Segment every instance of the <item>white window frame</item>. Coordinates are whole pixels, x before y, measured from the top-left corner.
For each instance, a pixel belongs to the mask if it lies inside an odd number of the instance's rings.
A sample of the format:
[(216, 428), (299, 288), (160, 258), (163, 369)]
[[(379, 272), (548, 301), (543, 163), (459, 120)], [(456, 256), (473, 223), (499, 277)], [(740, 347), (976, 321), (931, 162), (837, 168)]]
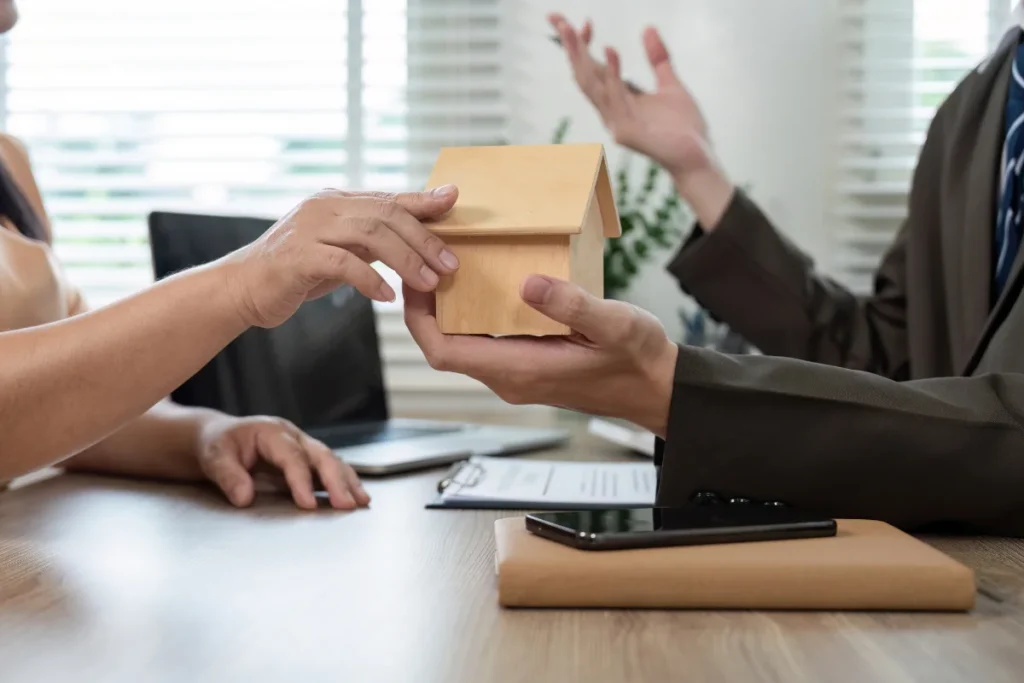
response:
[[(874, 273), (886, 248), (890, 245), (906, 217), (910, 188), (909, 180), (892, 179), (893, 174), (913, 170), (902, 167), (910, 161), (915, 166), (923, 136), (915, 127), (915, 48), (914, 0), (839, 0), (840, 93), (836, 162), (836, 181), (831, 213), (833, 252), (828, 270), (858, 295), (872, 292)], [(1009, 0), (962, 0), (966, 2), (986, 2), (988, 17), (988, 44), (993, 48), (1009, 27), (1010, 5)], [(877, 82), (882, 86), (869, 88), (870, 69), (878, 69)], [(902, 67), (907, 70), (902, 80), (896, 75)], [(859, 116), (863, 127), (849, 124)], [(885, 112), (892, 114), (889, 123), (884, 123)], [(904, 153), (894, 153), (894, 147), (902, 148)], [(871, 40), (867, 39), (867, 32), (874, 32)]]

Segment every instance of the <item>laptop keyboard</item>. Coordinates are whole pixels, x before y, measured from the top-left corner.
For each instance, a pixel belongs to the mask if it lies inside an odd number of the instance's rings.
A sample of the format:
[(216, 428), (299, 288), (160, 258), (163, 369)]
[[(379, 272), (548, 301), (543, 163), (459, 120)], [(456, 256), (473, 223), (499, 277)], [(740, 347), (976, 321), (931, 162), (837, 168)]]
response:
[(332, 448), (339, 448), (446, 434), (460, 431), (461, 426), (398, 426), (387, 423), (370, 423), (366, 424), (341, 426), (322, 430), (311, 430), (311, 433)]

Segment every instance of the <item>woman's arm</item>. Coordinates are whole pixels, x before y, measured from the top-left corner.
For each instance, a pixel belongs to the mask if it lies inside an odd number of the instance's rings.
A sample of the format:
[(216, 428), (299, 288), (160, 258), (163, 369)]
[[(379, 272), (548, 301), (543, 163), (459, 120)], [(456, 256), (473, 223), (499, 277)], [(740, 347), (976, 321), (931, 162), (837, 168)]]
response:
[[(228, 417), (218, 411), (177, 405), (167, 398), (159, 402), (146, 412), (102, 440), (61, 464), (67, 470), (105, 473), (149, 478), (179, 480), (205, 479), (199, 456), (204, 428), (214, 422)], [(78, 287), (68, 286), (68, 314), (73, 317), (88, 313), (90, 308)]]
[[(196, 479), (202, 477), (197, 451), (200, 433), (205, 423), (220, 415), (216, 412), (191, 409), (173, 405), (170, 401), (162, 401), (144, 414), (63, 464), (65, 468), (149, 477), (177, 479)], [(23, 144), (12, 136), (0, 134), (0, 162), (6, 167), (17, 186), (31, 206), (43, 229), (46, 243), (52, 243), (52, 231), (41, 193), (35, 180), (29, 156)], [(88, 312), (89, 308), (79, 289), (70, 283), (64, 283), (67, 316), (76, 316)]]
[(368, 506), (370, 499), (353, 469), (337, 457), (329, 447), (307, 435), (287, 420), (265, 416), (233, 417), (217, 411), (181, 406), (165, 400), (90, 448), (62, 464), (64, 469), (159, 479), (209, 481), (217, 485), (231, 503), (239, 507), (248, 506), (254, 499), (258, 479), (289, 493), (298, 507), (308, 509), (317, 508), (314, 477), (328, 496), (331, 506), (340, 510)]
[[(196, 479), (204, 477), (197, 454), (204, 425), (224, 416), (216, 411), (193, 409), (175, 405), (169, 401), (161, 401), (151, 409), (115, 432), (62, 464), (69, 469), (168, 479)], [(26, 147), (13, 136), (0, 134), (0, 159), (39, 219), (47, 243), (52, 243), (52, 229)], [(62, 283), (66, 300), (66, 312), (69, 317), (81, 315), (90, 310), (80, 290), (71, 283)]]
[(52, 463), (91, 446), (155, 404), (185, 380), (248, 326), (228, 286), (231, 264), (223, 263), (183, 273), (113, 306), (48, 325), (0, 334), (0, 479), (17, 476)]
[[(327, 446), (303, 433), (289, 421), (268, 417), (233, 417), (216, 410), (176, 405), (170, 400), (162, 400), (150, 409), (89, 448), (61, 463), (65, 470), (170, 480), (213, 481), (234, 505), (244, 508), (254, 500), (256, 486), (255, 472), (277, 474), (269, 479), (280, 488), (288, 490), (298, 507), (309, 509), (317, 507), (314, 489), (314, 473), (334, 508), (347, 509), (369, 505), (370, 499), (352, 468), (338, 459)], [(88, 313), (88, 305), (76, 288), (70, 288), (68, 312), (72, 316)]]
[(455, 189), (441, 191), (395, 196), (323, 193), (306, 200), (253, 244), (216, 263), (179, 274), (117, 304), (56, 323), (0, 334), (0, 480), (11, 478), (67, 458), (99, 442), (160, 401), (250, 325), (273, 327), (290, 317), (304, 300), (322, 295), (347, 282), (369, 297), (383, 301), (395, 295), (367, 261), (379, 259), (396, 270), (406, 283), (423, 291), (434, 290), (439, 274), (452, 272), (443, 243), (421, 226), (419, 220), (442, 215), (455, 203)]
[(62, 467), (70, 471), (105, 473), (146, 478), (189, 481), (206, 479), (199, 457), (204, 427), (211, 422), (228, 418), (218, 411), (176, 405), (171, 400), (161, 400), (149, 410), (97, 443), (62, 463)]

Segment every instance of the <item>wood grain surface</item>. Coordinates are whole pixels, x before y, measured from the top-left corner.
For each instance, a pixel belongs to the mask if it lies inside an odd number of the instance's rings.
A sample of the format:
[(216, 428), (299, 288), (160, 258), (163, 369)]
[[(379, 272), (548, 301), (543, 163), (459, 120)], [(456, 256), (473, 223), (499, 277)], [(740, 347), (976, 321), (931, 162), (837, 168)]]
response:
[[(499, 609), (495, 594), (493, 520), (505, 513), (424, 510), (440, 473), (432, 472), (368, 482), (373, 509), (351, 513), (297, 511), (286, 499), (265, 495), (246, 511), (230, 509), (212, 489), (62, 475), (0, 494), (0, 679), (3, 683), (85, 681), (124, 683), (318, 681), (446, 682), (635, 681), (885, 681), (1024, 681), (1024, 543), (1003, 539), (926, 539), (978, 571), (981, 593), (975, 612), (965, 615), (614, 611), (516, 611)], [(555, 456), (568, 458), (622, 458), (622, 452), (581, 436)]]
[[(440, 332), (447, 334), (537, 335), (568, 335), (571, 331), (568, 327), (545, 316), (525, 303), (520, 294), (521, 283), (530, 274), (541, 274), (565, 280), (570, 279), (571, 269), (570, 235), (537, 235), (533, 236), (449, 237), (445, 242), (460, 260), (459, 272), (441, 278), (436, 295), (436, 315)], [(601, 271), (602, 263), (599, 253), (595, 266)]]

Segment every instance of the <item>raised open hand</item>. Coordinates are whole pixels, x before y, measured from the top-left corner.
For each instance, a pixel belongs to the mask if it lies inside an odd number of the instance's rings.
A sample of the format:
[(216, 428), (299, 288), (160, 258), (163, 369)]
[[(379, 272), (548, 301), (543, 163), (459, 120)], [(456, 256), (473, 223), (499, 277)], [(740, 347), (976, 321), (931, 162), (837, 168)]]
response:
[(558, 33), (571, 64), (576, 82), (597, 110), (607, 128), (617, 142), (654, 159), (674, 175), (700, 170), (711, 163), (707, 125), (695, 99), (674, 71), (665, 44), (654, 27), (645, 30), (643, 40), (648, 60), (655, 74), (657, 89), (649, 93), (639, 92), (629, 87), (622, 79), (619, 55), (614, 48), (605, 48), (606, 63), (598, 62), (589, 50), (593, 35), (593, 26), (588, 20), (578, 32), (561, 14), (552, 14), (548, 19)]

